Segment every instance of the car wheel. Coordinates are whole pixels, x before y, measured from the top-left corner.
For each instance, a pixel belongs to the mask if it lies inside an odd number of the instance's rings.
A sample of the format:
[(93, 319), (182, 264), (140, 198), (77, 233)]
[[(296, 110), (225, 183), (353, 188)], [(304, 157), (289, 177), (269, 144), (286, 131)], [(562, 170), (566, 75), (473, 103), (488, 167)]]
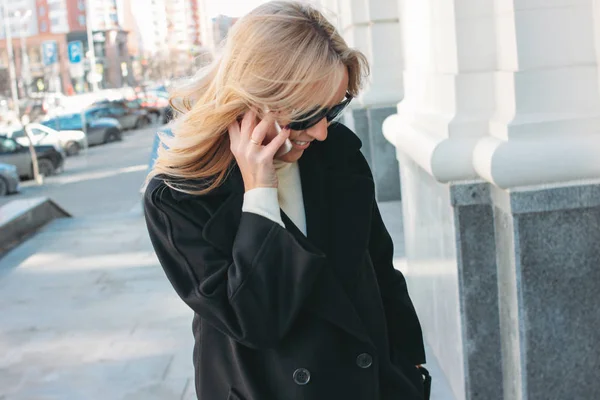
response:
[(8, 193), (8, 185), (6, 181), (2, 178), (0, 176), (0, 197), (2, 196), (6, 196)]
[(120, 140), (119, 134), (118, 131), (112, 130), (112, 129), (105, 134), (104, 143), (114, 142), (115, 141)]
[(148, 126), (151, 122), (148, 117), (144, 116), (138, 119), (135, 126), (135, 129), (142, 129)]
[(50, 176), (54, 174), (55, 170), (53, 163), (48, 159), (43, 158), (45, 159), (39, 159), (38, 162), (38, 170), (41, 175), (46, 176)]
[(80, 147), (78, 143), (74, 142), (70, 142), (68, 143), (67, 143), (65, 151), (66, 151), (67, 156), (73, 156), (78, 155), (80, 151)]

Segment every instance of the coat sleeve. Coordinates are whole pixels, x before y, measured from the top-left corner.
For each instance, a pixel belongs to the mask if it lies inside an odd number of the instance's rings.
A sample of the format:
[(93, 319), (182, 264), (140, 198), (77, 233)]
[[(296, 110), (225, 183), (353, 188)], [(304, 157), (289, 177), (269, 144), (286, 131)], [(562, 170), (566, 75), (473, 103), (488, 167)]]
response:
[(235, 237), (231, 254), (225, 254), (205, 240), (202, 234), (203, 228), (209, 217), (208, 213), (192, 202), (176, 202), (163, 190), (161, 194), (147, 193), (145, 199), (145, 216), (150, 237), (158, 258), (168, 278), (176, 291), (186, 304), (205, 321), (235, 340), (249, 347), (262, 349), (275, 347), (290, 329), (317, 277), (325, 263), (325, 256), (306, 243), (299, 243), (284, 227), (260, 215), (243, 212)]
[(421, 327), (415, 310), (409, 295), (406, 281), (402, 273), (393, 267), (393, 242), (385, 226), (376, 202), (374, 202), (369, 250), (375, 270), (381, 294), (386, 316), (392, 361), (396, 361), (402, 356), (406, 358), (414, 365), (424, 364), (426, 360)]

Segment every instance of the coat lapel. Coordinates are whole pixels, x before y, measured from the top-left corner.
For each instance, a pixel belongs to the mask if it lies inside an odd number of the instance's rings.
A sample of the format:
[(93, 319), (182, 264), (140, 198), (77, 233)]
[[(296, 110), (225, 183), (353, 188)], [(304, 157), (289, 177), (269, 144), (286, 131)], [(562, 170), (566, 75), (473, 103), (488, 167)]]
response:
[(299, 162), (306, 219), (308, 239), (327, 255), (328, 262), (307, 301), (307, 305), (312, 312), (363, 341), (372, 342), (350, 299), (351, 282), (355, 282), (368, 241), (373, 193), (373, 181), (363, 174), (354, 173), (346, 167), (348, 154), (355, 154), (359, 151), (360, 141), (355, 148), (345, 149), (336, 145), (335, 133), (325, 142), (316, 144), (315, 148), (305, 152)]

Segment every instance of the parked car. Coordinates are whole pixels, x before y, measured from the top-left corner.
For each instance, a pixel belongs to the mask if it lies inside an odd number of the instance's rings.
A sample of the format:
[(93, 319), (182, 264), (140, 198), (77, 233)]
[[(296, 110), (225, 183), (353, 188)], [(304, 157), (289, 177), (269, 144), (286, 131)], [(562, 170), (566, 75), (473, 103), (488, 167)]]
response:
[(67, 156), (73, 156), (78, 154), (80, 150), (87, 147), (87, 139), (85, 133), (79, 130), (70, 130), (58, 131), (46, 126), (37, 123), (27, 124), (24, 128), (11, 132), (0, 132), (1, 134), (14, 139), (20, 144), (24, 146), (29, 146), (29, 140), (26, 135), (26, 131), (29, 133), (34, 145), (55, 145), (63, 149)]
[(136, 102), (130, 104), (125, 100), (120, 100), (108, 101), (104, 100), (96, 103), (89, 108), (86, 112), (86, 116), (89, 114), (92, 119), (103, 118), (113, 118), (118, 120), (123, 129), (140, 129), (146, 127), (152, 122), (148, 111), (144, 109)]
[(151, 90), (147, 90), (139, 89), (136, 94), (136, 98), (128, 100), (137, 102), (141, 107), (149, 111), (150, 115), (157, 115), (156, 121), (157, 120), (164, 124), (168, 123), (173, 117), (173, 110), (169, 101), (170, 97), (168, 93), (166, 92)]
[(21, 113), (21, 120), (25, 119), (29, 122), (37, 122), (44, 118), (49, 112), (55, 109), (59, 109), (64, 106), (66, 96), (61, 93), (32, 93), (29, 98), (22, 100), (22, 104), (20, 105)]
[(5, 195), (18, 192), (20, 183), (19, 178), (16, 166), (12, 165), (0, 163), (0, 196), (5, 196)]
[(129, 107), (142, 109), (147, 111), (150, 118), (153, 122), (159, 122), (163, 123), (168, 112), (167, 108), (170, 104), (163, 105), (151, 98), (144, 96), (141, 93), (136, 95), (136, 97), (127, 98), (126, 102)]
[[(0, 136), (0, 162), (12, 165), (16, 167), (18, 176), (26, 178), (33, 178), (33, 166), (31, 154), (29, 148), (21, 145), (13, 139), (5, 136)], [(36, 145), (35, 148), (38, 164), (39, 173), (45, 176), (50, 176), (61, 170), (64, 164), (64, 152), (58, 147), (51, 145)]]
[(122, 128), (120, 124), (117, 120), (110, 118), (95, 118), (87, 112), (85, 113), (86, 125), (85, 130), (83, 124), (83, 118), (80, 113), (76, 113), (61, 115), (42, 121), (41, 124), (61, 132), (76, 130), (85, 132), (87, 137), (87, 142), (90, 146), (107, 143), (113, 141), (122, 140)]

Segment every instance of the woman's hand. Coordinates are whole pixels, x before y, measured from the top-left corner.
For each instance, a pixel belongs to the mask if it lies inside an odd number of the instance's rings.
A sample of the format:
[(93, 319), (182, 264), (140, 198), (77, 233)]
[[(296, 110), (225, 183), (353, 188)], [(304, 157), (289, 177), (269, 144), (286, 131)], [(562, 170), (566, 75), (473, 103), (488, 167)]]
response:
[(246, 192), (254, 188), (267, 187), (275, 188), (279, 186), (276, 173), (273, 163), (275, 154), (289, 136), (289, 130), (285, 129), (264, 146), (265, 137), (274, 129), (275, 119), (269, 112), (260, 123), (256, 124), (256, 114), (250, 110), (244, 116), (240, 124), (236, 121), (230, 125), (228, 129), (230, 137), (230, 148), (237, 162), (241, 172)]

